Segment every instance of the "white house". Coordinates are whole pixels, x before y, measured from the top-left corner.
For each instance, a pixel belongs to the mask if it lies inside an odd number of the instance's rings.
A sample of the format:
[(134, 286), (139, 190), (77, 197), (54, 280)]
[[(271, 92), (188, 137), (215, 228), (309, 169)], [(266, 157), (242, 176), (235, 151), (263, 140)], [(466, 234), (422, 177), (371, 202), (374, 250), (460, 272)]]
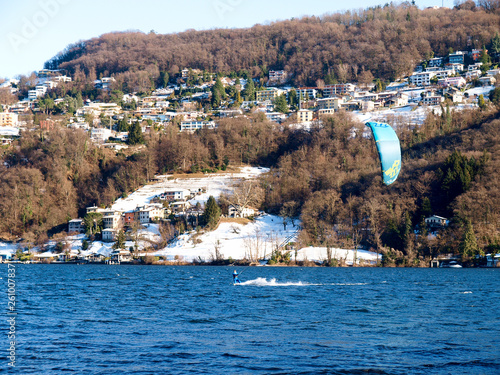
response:
[(106, 142), (112, 134), (112, 130), (105, 128), (92, 128), (91, 131), (91, 139), (95, 141), (95, 142), (102, 143)]
[(299, 123), (308, 122), (312, 121), (314, 112), (312, 110), (302, 109), (298, 111), (297, 112), (297, 120)]
[(103, 225), (105, 229), (115, 229), (121, 226), (122, 222), (122, 220), (121, 213), (117, 211), (107, 211), (103, 213)]
[(96, 88), (106, 90), (110, 90), (111, 88), (112, 83), (115, 82), (115, 78), (111, 77), (104, 77), (99, 80), (94, 81), (94, 84)]
[(462, 77), (447, 77), (449, 78), (445, 78), (438, 80), (438, 84), (441, 86), (446, 87), (452, 86), (457, 87), (461, 87), (466, 85), (466, 80)]
[(301, 100), (305, 100), (308, 98), (311, 100), (316, 98), (318, 91), (316, 88), (300, 88), (297, 90), (297, 94), (301, 96), (299, 97), (303, 99)]
[(280, 112), (266, 112), (265, 114), (268, 120), (271, 121), (279, 123), (286, 119), (286, 115)]
[(340, 109), (345, 102), (346, 102), (345, 97), (328, 97), (326, 98), (318, 99), (316, 103), (319, 110), (329, 109), (333, 109), (336, 111), (340, 110)]
[(287, 72), (283, 70), (270, 70), (269, 73), (269, 81), (272, 82), (285, 83), (288, 77), (288, 76)]
[(132, 261), (130, 251), (123, 249), (115, 249), (111, 254), (110, 260), (115, 263), (117, 262), (119, 263), (124, 262), (128, 262)]
[(239, 116), (243, 114), (243, 111), (240, 109), (234, 109), (232, 110), (223, 110), (219, 111), (219, 117), (222, 118), (226, 118), (235, 117)]
[(500, 75), (500, 69), (491, 69), (486, 72), (486, 74), (489, 76), (493, 76)]
[(482, 65), (484, 64), (482, 62), (478, 62), (474, 64), (470, 64), (468, 67), (468, 71), (471, 71), (480, 70)]
[(72, 219), (74, 220), (70, 220), (68, 224), (68, 233), (76, 232), (79, 233), (83, 233), (84, 231), (83, 219)]
[(431, 84), (431, 79), (437, 74), (434, 72), (422, 72), (420, 73), (416, 73), (412, 74), (409, 78), (411, 84), (418, 86), (427, 86)]
[(424, 219), (426, 225), (430, 228), (442, 228), (448, 225), (448, 220), (445, 218), (440, 216), (434, 215)]
[(18, 114), (9, 112), (0, 112), (0, 126), (13, 127), (17, 126), (18, 122)]
[(480, 77), (481, 75), (481, 71), (479, 70), (472, 70), (465, 73), (465, 79), (468, 81), (470, 81)]
[(237, 217), (244, 218), (248, 217), (253, 216), (256, 214), (257, 210), (253, 208), (249, 207), (244, 207), (237, 205), (230, 205), (228, 208), (228, 217), (237, 218)]
[(443, 65), (443, 58), (441, 57), (437, 57), (435, 58), (431, 58), (429, 61), (428, 66), (431, 67), (439, 67)]
[(486, 86), (493, 85), (497, 82), (496, 81), (495, 77), (491, 76), (487, 76), (483, 77), (480, 77), (478, 80), (481, 85)]
[(323, 88), (323, 93), (324, 97), (332, 97), (336, 95), (344, 95), (350, 92), (354, 92), (356, 88), (355, 84), (349, 83), (342, 83), (344, 84), (339, 84), (325, 85)]
[(215, 129), (217, 126), (215, 122), (213, 121), (182, 121), (180, 125), (180, 131), (183, 132), (181, 131), (193, 132), (199, 129)]
[(185, 189), (170, 189), (165, 191), (158, 197), (162, 200), (173, 201), (186, 200), (190, 195), (191, 194), (189, 190)]
[(440, 105), (445, 100), (443, 96), (435, 94), (434, 92), (428, 91), (422, 99), (422, 104), (425, 105), (433, 106)]
[(39, 97), (40, 97), (46, 94), (47, 91), (47, 87), (43, 85), (37, 85), (35, 89), (33, 90), (29, 90), (28, 93), (28, 100), (31, 101), (35, 100)]
[(164, 211), (165, 211), (162, 204), (152, 204), (139, 208), (139, 220), (141, 224), (146, 224), (151, 222), (151, 220), (163, 219), (164, 217)]
[(105, 242), (111, 242), (115, 241), (116, 231), (115, 229), (103, 229), (101, 233), (102, 233), (102, 240)]

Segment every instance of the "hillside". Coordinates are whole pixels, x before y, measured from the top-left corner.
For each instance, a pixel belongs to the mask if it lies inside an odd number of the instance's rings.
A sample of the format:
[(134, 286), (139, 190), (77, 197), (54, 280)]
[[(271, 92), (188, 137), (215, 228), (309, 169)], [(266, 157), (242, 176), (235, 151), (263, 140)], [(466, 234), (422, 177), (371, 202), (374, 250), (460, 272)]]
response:
[(273, 23), (269, 25), (257, 25), (248, 29), (221, 29), (205, 31), (188, 31), (176, 34), (162, 35), (153, 33), (145, 34), (137, 32), (112, 33), (72, 45), (46, 63), (46, 68), (67, 70), (72, 74), (82, 72), (91, 78), (114, 75), (122, 91), (147, 89), (150, 82), (158, 80), (163, 71), (175, 76), (183, 68), (195, 68), (213, 72), (240, 72), (245, 69), (254, 78), (266, 76), (269, 69), (284, 69), (290, 72), (296, 85), (315, 85), (319, 78), (327, 83), (353, 81), (370, 82), (374, 77), (389, 80), (409, 74), (418, 62), (436, 55), (447, 55), (450, 50), (457, 50), (488, 47), (499, 26), (498, 10), (494, 8), (488, 12), (469, 1), (457, 7), (422, 10), (408, 4), (379, 6), (361, 11), (351, 11), (316, 17), (308, 17)]

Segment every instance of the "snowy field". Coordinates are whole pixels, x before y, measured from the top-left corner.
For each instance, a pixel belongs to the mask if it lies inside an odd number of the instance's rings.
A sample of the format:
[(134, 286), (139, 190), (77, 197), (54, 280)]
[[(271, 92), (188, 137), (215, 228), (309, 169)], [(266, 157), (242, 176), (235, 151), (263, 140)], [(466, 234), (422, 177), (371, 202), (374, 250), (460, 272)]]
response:
[[(364, 250), (356, 250), (358, 251), (335, 248), (331, 248), (331, 255), (332, 259), (342, 260), (348, 265), (353, 265), (356, 257), (356, 265), (364, 262), (370, 264), (374, 264), (381, 260), (382, 258), (381, 254)], [(297, 261), (303, 261), (307, 260), (318, 261), (324, 261), (328, 259), (326, 247), (308, 247), (299, 250), (297, 254)]]
[(269, 258), (273, 248), (281, 244), (288, 238), (293, 240), (298, 229), (289, 223), (285, 230), (282, 218), (276, 216), (264, 214), (258, 217), (253, 221), (245, 225), (236, 223), (221, 223), (215, 231), (208, 232), (196, 237), (194, 242), (191, 234), (180, 236), (178, 240), (170, 246), (154, 254), (160, 256), (166, 256), (168, 260), (180, 259), (190, 262), (194, 260), (207, 261), (215, 260), (215, 250), (217, 246), (221, 256), (225, 259), (259, 259), (264, 257)]
[(363, 112), (357, 111), (353, 112), (354, 116), (361, 122), (364, 123), (372, 121), (375, 122), (381, 122), (388, 123), (392, 126), (397, 127), (398, 124), (422, 125), (428, 114), (434, 109), (441, 107), (423, 106), (418, 106), (414, 104), (402, 107), (386, 109), (369, 112)]
[(224, 192), (231, 192), (233, 184), (242, 179), (249, 179), (254, 178), (261, 174), (269, 171), (269, 168), (257, 167), (242, 167), (238, 173), (228, 173), (208, 174), (202, 178), (174, 178), (170, 175), (156, 176), (160, 181), (156, 183), (143, 186), (125, 198), (120, 198), (112, 205), (112, 209), (124, 212), (132, 210), (139, 206), (143, 206), (148, 203), (155, 197), (168, 189), (187, 189), (193, 191), (204, 189), (206, 192), (189, 201), (194, 206), (198, 201), (202, 204), (206, 202), (211, 195), (217, 198)]

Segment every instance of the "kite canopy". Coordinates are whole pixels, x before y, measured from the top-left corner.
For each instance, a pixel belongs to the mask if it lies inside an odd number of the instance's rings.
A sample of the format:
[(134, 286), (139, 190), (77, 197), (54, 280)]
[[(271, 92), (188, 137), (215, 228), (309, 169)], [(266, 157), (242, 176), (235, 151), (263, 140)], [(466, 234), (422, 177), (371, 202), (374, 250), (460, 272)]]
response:
[(401, 149), (399, 140), (393, 128), (389, 125), (385, 123), (369, 122), (365, 125), (371, 128), (375, 141), (381, 164), (382, 176), (384, 184), (389, 185), (393, 183), (397, 178), (401, 169)]

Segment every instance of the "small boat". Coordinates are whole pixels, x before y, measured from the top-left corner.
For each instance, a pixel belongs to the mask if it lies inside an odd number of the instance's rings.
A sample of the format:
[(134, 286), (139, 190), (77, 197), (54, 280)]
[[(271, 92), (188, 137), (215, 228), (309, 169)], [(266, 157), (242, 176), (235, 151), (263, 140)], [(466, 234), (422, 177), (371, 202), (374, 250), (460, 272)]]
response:
[(456, 261), (452, 260), (453, 261), (446, 262), (442, 262), (439, 267), (442, 268), (463, 268), (461, 264)]

